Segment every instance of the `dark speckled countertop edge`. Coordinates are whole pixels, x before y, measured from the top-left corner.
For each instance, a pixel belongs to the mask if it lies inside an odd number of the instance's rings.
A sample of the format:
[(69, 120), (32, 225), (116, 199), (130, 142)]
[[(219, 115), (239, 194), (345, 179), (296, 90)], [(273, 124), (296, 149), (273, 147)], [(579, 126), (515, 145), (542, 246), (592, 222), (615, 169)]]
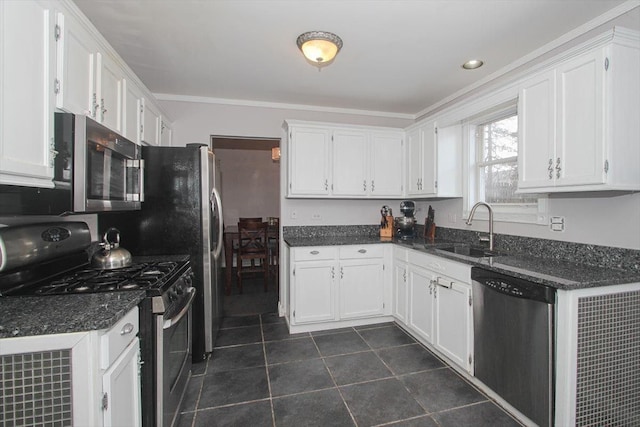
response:
[[(449, 246), (458, 242), (436, 239), (433, 243), (420, 238), (405, 240), (394, 238), (382, 238), (378, 236), (341, 236), (285, 237), (285, 242), (291, 247), (349, 245), (390, 243), (438, 256), (447, 259), (505, 274), (557, 289), (568, 290), (636, 283), (640, 283), (640, 273), (612, 268), (597, 268), (576, 263), (566, 262), (518, 254), (514, 255), (505, 252), (504, 256), (476, 258), (437, 250), (438, 247)], [(565, 277), (573, 275), (581, 276), (577, 279), (569, 279)], [(593, 275), (585, 278), (590, 271)]]
[(107, 329), (114, 325), (145, 298), (146, 292), (139, 291), (129, 291), (72, 295), (0, 297), (0, 338), (8, 338), (70, 333)]

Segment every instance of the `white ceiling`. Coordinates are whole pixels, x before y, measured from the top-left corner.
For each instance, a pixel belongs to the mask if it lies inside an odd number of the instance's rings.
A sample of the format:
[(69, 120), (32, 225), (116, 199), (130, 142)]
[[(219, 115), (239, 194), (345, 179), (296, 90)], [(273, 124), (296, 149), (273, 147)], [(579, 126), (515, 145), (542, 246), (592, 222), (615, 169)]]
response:
[[(74, 0), (80, 8), (153, 93), (328, 107), (413, 115), (439, 102), (464, 88), (497, 72), (509, 64), (624, 2), (618, 0), (251, 0)], [(334, 62), (320, 72), (305, 60), (296, 45), (297, 35), (310, 30), (322, 30), (337, 33), (345, 44)], [(474, 71), (463, 71), (461, 64), (471, 58), (481, 58), (486, 65)]]

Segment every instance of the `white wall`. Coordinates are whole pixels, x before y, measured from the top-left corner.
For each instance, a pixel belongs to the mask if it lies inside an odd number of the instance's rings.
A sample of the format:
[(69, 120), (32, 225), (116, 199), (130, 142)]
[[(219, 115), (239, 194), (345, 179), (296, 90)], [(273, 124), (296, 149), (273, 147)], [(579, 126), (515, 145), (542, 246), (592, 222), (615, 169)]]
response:
[(237, 223), (239, 217), (259, 217), (266, 218), (271, 216), (280, 217), (280, 167), (279, 162), (271, 160), (271, 150), (219, 149), (215, 149), (217, 163), (220, 168), (222, 185), (221, 186), (224, 221), (226, 225), (233, 225)]
[[(183, 145), (190, 142), (207, 142), (212, 134), (220, 135), (262, 137), (281, 137), (281, 125), (285, 119), (307, 120), (404, 128), (411, 124), (412, 120), (304, 110), (286, 109), (173, 101), (161, 101), (162, 106), (174, 120), (174, 145)], [(640, 249), (640, 194), (610, 194), (591, 193), (578, 195), (552, 195), (549, 200), (549, 212), (551, 216), (565, 216), (566, 228), (564, 232), (551, 232), (547, 226), (510, 223), (495, 223), (495, 232), (502, 233), (636, 249)], [(399, 200), (324, 200), (282, 199), (280, 216), (282, 225), (332, 225), (379, 224), (379, 209), (384, 203), (393, 208), (395, 216), (399, 215)], [(474, 221), (474, 225), (468, 228), (461, 217), (463, 204), (460, 199), (419, 202), (418, 221), (423, 224), (427, 205), (431, 204), (436, 209), (436, 223), (440, 226), (465, 229), (485, 230), (487, 226), (484, 221)], [(640, 29), (640, 8), (636, 9), (582, 36), (560, 49), (554, 50), (554, 54), (578, 42), (601, 33), (617, 25)], [(282, 166), (286, 158), (286, 151), (283, 146)], [(499, 83), (498, 79), (490, 84)], [(296, 218), (292, 218), (294, 211)]]

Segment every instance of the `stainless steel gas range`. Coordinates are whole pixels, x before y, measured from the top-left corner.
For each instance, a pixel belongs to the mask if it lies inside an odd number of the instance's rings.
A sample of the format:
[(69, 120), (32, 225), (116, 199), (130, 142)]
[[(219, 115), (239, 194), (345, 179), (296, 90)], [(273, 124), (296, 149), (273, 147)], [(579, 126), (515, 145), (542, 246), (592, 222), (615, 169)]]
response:
[(109, 292), (131, 290), (145, 290), (147, 296), (140, 305), (141, 384), (142, 388), (142, 422), (144, 426), (168, 427), (177, 422), (181, 403), (190, 373), (191, 365), (191, 342), (192, 336), (191, 309), (196, 291), (192, 285), (193, 273), (187, 256), (156, 256), (134, 257), (131, 266), (110, 270), (94, 269), (89, 262), (87, 249), (92, 244), (88, 226), (82, 222), (58, 222), (0, 228), (0, 298), (25, 295), (38, 296)]

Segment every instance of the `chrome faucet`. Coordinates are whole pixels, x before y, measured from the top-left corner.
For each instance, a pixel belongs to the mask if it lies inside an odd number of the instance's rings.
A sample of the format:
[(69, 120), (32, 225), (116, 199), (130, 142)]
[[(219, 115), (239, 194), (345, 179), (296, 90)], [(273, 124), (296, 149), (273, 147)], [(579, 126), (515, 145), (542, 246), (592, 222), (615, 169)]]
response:
[[(489, 250), (493, 252), (494, 246), (493, 223), (493, 210), (491, 206), (487, 203), (482, 201), (476, 203), (472, 208), (470, 212), (469, 217), (466, 222), (467, 225), (471, 225), (473, 217), (478, 206), (482, 205), (487, 207), (489, 214), (489, 235), (488, 239), (489, 243)], [(486, 237), (480, 237), (480, 241), (487, 241)]]

